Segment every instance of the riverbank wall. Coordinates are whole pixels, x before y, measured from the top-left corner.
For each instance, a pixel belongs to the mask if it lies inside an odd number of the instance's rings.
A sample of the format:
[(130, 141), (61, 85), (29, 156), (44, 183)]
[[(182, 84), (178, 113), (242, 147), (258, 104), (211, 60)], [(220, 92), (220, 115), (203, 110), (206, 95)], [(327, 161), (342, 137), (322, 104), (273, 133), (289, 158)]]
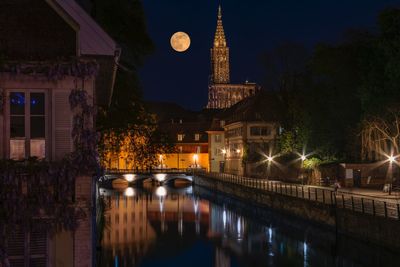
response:
[(392, 219), (363, 214), (340, 208), (333, 204), (326, 204), (277, 193), (224, 182), (216, 179), (200, 176), (195, 176), (194, 181), (195, 185), (207, 188), (230, 196), (251, 204), (263, 206), (278, 212), (297, 217), (330, 229), (344, 235), (366, 242), (378, 245), (396, 251), (400, 251), (400, 221)]

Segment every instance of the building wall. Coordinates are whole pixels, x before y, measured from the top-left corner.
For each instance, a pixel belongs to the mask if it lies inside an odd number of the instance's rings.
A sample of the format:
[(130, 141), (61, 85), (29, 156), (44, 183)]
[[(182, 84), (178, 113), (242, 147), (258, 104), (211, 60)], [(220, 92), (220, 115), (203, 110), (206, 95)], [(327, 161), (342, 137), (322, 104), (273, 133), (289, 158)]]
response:
[[(67, 153), (72, 152), (73, 147), (71, 135), (73, 114), (70, 108), (69, 100), (69, 96), (72, 89), (76, 88), (75, 79), (68, 76), (60, 80), (50, 80), (46, 77), (35, 75), (35, 76), (19, 74), (20, 75), (13, 75), (6, 73), (0, 73), (0, 89), (5, 97), (3, 111), (0, 115), (0, 158), (9, 158), (10, 154), (10, 111), (9, 106), (10, 100), (9, 96), (11, 92), (17, 92), (21, 91), (26, 93), (39, 92), (45, 93), (45, 118), (46, 122), (45, 139), (45, 155), (48, 160), (60, 160)], [(83, 86), (88, 93), (89, 97), (89, 101), (93, 101), (93, 95), (95, 79), (91, 78), (86, 80)]]
[[(209, 157), (210, 163), (209, 161), (210, 171), (213, 172), (220, 172), (221, 168), (221, 163), (224, 164), (225, 160), (225, 156), (224, 152), (226, 152), (225, 145), (224, 134), (223, 130), (219, 132), (209, 132), (209, 138), (208, 136), (209, 144)], [(216, 137), (219, 136), (219, 138)]]
[[(260, 153), (256, 150), (266, 150), (264, 151), (259, 151), (267, 154), (274, 148), (276, 139), (278, 134), (277, 125), (273, 123), (261, 122), (237, 122), (226, 125), (224, 128), (226, 154), (225, 169), (225, 173), (240, 175), (252, 176), (256, 175), (256, 168), (253, 168), (251, 164), (243, 162), (243, 156), (247, 153)], [(268, 134), (262, 135), (255, 135), (251, 133), (252, 127), (261, 128), (265, 127), (269, 129)], [(264, 145), (269, 147), (262, 148)], [(257, 151), (252, 151), (254, 149)]]
[(242, 100), (250, 96), (254, 95), (257, 91), (257, 85), (252, 83), (246, 83), (244, 84), (213, 84), (209, 86), (209, 91), (207, 108), (212, 109), (221, 109), (228, 108), (232, 106)]
[(173, 153), (169, 154), (163, 155), (163, 164), (165, 168), (170, 168), (183, 169), (190, 168), (194, 167), (195, 163), (194, 156), (197, 155), (198, 159), (196, 161), (199, 166), (197, 167), (203, 168), (208, 170), (210, 169), (209, 162), (209, 154), (207, 153), (197, 153), (199, 154), (191, 153)]
[(53, 60), (63, 58), (68, 58), (71, 56), (76, 56), (77, 47), (76, 36), (76, 29), (73, 29), (45, 0), (1, 0), (0, 5), (0, 54), (7, 55), (6, 60)]

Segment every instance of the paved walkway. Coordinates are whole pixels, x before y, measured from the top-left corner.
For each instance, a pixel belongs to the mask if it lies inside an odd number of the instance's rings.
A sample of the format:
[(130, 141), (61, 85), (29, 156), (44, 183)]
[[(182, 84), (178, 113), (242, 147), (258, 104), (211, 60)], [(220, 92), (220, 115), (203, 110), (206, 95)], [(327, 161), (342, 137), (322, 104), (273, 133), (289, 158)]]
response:
[[(387, 192), (383, 192), (382, 190), (371, 189), (359, 188), (341, 188), (336, 192), (339, 194), (352, 194), (360, 197), (364, 197), (378, 199), (383, 201), (387, 200), (389, 201), (393, 201), (395, 200), (400, 201), (400, 192), (393, 192), (390, 196)], [(334, 188), (333, 187), (315, 186), (310, 185), (307, 187), (312, 187), (324, 189), (329, 189), (334, 190)]]

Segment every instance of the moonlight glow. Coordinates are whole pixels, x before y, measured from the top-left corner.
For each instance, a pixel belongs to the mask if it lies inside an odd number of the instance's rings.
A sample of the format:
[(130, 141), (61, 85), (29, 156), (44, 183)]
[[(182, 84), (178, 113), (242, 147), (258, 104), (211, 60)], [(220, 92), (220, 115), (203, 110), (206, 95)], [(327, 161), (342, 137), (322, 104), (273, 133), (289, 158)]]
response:
[(178, 52), (183, 52), (187, 50), (190, 46), (191, 42), (189, 35), (184, 32), (176, 32), (176, 33), (172, 35), (170, 42), (173, 49)]

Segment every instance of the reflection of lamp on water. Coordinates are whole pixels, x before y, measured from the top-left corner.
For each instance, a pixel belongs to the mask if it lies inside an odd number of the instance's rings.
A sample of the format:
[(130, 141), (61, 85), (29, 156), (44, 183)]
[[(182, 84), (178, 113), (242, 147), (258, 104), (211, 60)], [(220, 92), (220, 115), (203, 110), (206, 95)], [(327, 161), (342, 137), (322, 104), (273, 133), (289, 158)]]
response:
[(307, 259), (308, 247), (306, 242), (304, 242), (303, 247), (303, 266), (307, 266)]
[(238, 241), (241, 241), (242, 239), (242, 226), (241, 217), (238, 217), (237, 222), (237, 237)]
[(157, 188), (156, 191), (156, 195), (161, 198), (166, 196), (167, 195), (167, 191), (166, 191), (165, 187), (161, 186)]
[(166, 197), (167, 193), (165, 187), (161, 186), (157, 188), (155, 193), (159, 198), (160, 211), (161, 223), (161, 231), (164, 232), (165, 232), (165, 221), (164, 204), (164, 198)]
[(226, 211), (224, 208), (222, 215), (223, 227), (225, 231), (227, 220), (227, 216)]
[(133, 188), (131, 187), (127, 187), (129, 188), (125, 189), (124, 194), (126, 197), (131, 197), (135, 195), (135, 192)]

